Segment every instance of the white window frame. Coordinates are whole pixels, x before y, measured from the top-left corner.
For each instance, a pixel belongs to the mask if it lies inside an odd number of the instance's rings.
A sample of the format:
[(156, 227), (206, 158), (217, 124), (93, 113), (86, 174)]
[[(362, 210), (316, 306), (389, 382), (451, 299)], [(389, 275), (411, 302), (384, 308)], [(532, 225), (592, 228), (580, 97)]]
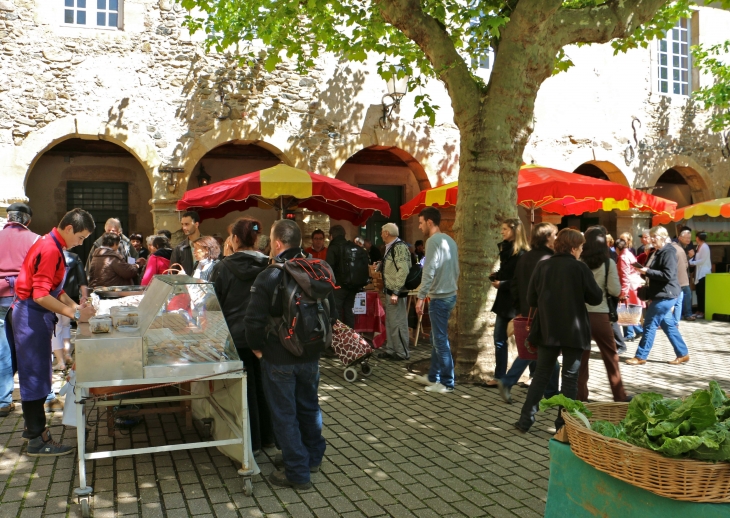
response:
[[(123, 12), (124, 0), (117, 0), (118, 4), (117, 17), (117, 26), (97, 25), (97, 15), (103, 12), (108, 23), (109, 8), (110, 0), (103, 0), (106, 8), (102, 9), (97, 8), (99, 0), (85, 0), (85, 8), (78, 7), (79, 0), (56, 0), (62, 2), (62, 26), (69, 27), (87, 29), (106, 30), (115, 31), (123, 29)], [(86, 14), (86, 24), (70, 23), (66, 22), (66, 12), (71, 9), (74, 13), (74, 21), (77, 19), (78, 11), (83, 10)], [(73, 3), (73, 6), (67, 6), (66, 3)]]
[[(692, 94), (692, 61), (690, 48), (692, 44), (692, 18), (683, 18), (678, 21), (676, 26), (668, 31), (663, 38), (656, 41), (656, 58), (654, 66), (654, 91), (661, 95), (674, 96), (686, 98)], [(662, 91), (665, 86), (667, 91)], [(682, 91), (684, 86), (687, 91)], [(682, 73), (686, 73), (684, 79)]]

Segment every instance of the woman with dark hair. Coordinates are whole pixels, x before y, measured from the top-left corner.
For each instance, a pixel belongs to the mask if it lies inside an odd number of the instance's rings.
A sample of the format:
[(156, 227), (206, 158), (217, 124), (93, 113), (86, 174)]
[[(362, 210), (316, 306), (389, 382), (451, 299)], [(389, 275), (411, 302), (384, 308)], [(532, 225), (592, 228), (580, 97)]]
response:
[[(638, 297), (637, 290), (645, 283), (632, 265), (638, 261), (629, 248), (629, 243), (621, 237), (616, 243), (616, 247), (618, 259), (618, 273), (621, 289), (620, 300), (628, 305), (644, 307), (644, 302)], [(627, 341), (631, 341), (635, 340), (638, 334), (643, 334), (643, 328), (639, 325), (635, 326), (624, 326), (624, 336)]]
[[(229, 240), (231, 244), (232, 253), (216, 264), (212, 272), (211, 279), (239, 356), (244, 363), (247, 373), (247, 395), (251, 428), (252, 450), (258, 450), (263, 446), (268, 446), (274, 442), (273, 427), (268, 405), (264, 397), (260, 361), (254, 354), (245, 333), (244, 320), (250, 299), (250, 290), (256, 278), (268, 265), (268, 257), (257, 250), (256, 245), (262, 224), (256, 220), (249, 217), (242, 217), (231, 226)], [(251, 337), (253, 341), (262, 337)]]
[[(558, 234), (555, 244), (555, 255), (537, 265), (530, 281), (527, 298), (530, 308), (537, 308), (529, 336), (530, 343), (537, 347), (538, 352), (537, 367), (518, 421), (514, 426), (520, 432), (527, 432), (534, 422), (539, 403), (547, 386), (555, 364), (562, 350), (563, 357), (561, 393), (574, 400), (577, 396), (578, 377), (583, 350), (590, 349), (590, 325), (586, 304), (597, 305), (603, 300), (603, 293), (587, 265), (579, 260), (585, 240), (580, 232), (572, 229), (563, 229)], [(559, 413), (555, 424), (557, 430), (565, 423)]]
[(143, 277), (141, 283), (144, 286), (148, 285), (152, 280), (154, 276), (163, 274), (169, 269), (172, 252), (169, 240), (164, 236), (158, 235), (153, 237), (150, 247), (151, 254), (148, 259)]
[[(618, 364), (619, 358), (611, 322), (609, 316), (608, 296), (619, 297), (621, 289), (616, 263), (611, 259), (607, 239), (606, 229), (601, 226), (594, 226), (587, 229), (584, 236), (586, 241), (580, 258), (591, 270), (595, 280), (602, 291), (602, 301), (596, 305), (586, 304), (590, 323), (591, 338), (597, 343), (601, 356), (605, 365), (614, 400), (618, 402), (627, 401), (627, 396), (623, 386)], [(577, 398), (582, 401), (588, 401), (589, 360), (591, 351), (590, 347), (583, 352), (579, 373)]]
[(217, 240), (210, 236), (204, 236), (199, 238), (192, 243), (193, 247), (193, 255), (196, 262), (194, 268), (193, 277), (206, 281), (210, 280), (213, 269), (219, 261), (220, 251), (220, 246)]
[(90, 288), (117, 286), (121, 286), (133, 284), (139, 272), (140, 264), (129, 264), (118, 251), (121, 239), (119, 235), (111, 232), (102, 235), (100, 239), (100, 245), (93, 253), (89, 266), (89, 274), (88, 279)]
[(496, 316), (494, 331), (494, 340), (496, 360), (494, 379), (486, 383), (488, 387), (498, 388), (499, 379), (505, 376), (507, 368), (508, 354), (508, 336), (507, 329), (509, 322), (517, 315), (512, 301), (510, 286), (518, 260), (524, 253), (530, 250), (525, 234), (524, 227), (519, 219), (506, 219), (501, 226), (501, 232), (503, 241), (498, 244), (500, 261), (500, 269), (489, 277), (498, 292), (491, 310)]
[[(557, 227), (551, 223), (541, 222), (533, 226), (530, 244), (531, 250), (523, 254), (517, 262), (510, 288), (514, 309), (518, 316), (529, 317), (529, 305), (527, 301), (527, 291), (532, 274), (538, 263), (551, 257), (554, 253), (554, 244), (557, 234)], [(514, 361), (506, 375), (498, 380), (500, 396), (506, 403), (511, 404), (511, 388), (517, 383), (527, 367), (534, 371), (536, 361), (524, 359), (518, 357)], [(551, 397), (559, 392), (559, 364), (556, 362), (554, 371), (549, 384), (545, 392), (545, 397)]]

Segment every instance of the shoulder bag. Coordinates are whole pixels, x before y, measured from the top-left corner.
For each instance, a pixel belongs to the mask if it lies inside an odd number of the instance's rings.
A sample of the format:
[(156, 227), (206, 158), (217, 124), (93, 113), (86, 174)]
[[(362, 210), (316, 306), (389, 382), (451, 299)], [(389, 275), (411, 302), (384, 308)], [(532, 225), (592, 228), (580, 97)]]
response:
[(618, 298), (609, 294), (607, 286), (607, 280), (609, 272), (609, 262), (607, 262), (611, 260), (610, 258), (605, 261), (604, 267), (605, 276), (604, 283), (604, 287), (606, 299), (607, 300), (608, 312), (610, 322), (618, 322)]

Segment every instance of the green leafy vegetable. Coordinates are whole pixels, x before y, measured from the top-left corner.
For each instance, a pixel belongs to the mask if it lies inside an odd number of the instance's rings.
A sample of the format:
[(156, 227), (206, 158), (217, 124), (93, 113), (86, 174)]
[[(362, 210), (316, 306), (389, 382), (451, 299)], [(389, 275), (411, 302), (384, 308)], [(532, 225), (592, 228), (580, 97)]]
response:
[(588, 417), (592, 417), (592, 414), (581, 401), (572, 400), (561, 394), (559, 394), (547, 399), (542, 399), (539, 405), (540, 411), (544, 411), (550, 408), (557, 407), (563, 407), (570, 412), (578, 411)]

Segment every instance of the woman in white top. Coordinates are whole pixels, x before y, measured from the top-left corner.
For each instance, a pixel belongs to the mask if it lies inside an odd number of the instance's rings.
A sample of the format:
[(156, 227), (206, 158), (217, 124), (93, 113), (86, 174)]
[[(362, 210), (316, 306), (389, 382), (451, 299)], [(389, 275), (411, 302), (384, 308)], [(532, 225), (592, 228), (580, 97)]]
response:
[(696, 236), (697, 250), (696, 254), (692, 251), (689, 252), (689, 264), (695, 266), (695, 285), (698, 303), (698, 310), (693, 316), (697, 318), (704, 318), (705, 308), (705, 279), (706, 275), (712, 272), (711, 253), (709, 245), (706, 243), (707, 235), (705, 232), (698, 232)]

